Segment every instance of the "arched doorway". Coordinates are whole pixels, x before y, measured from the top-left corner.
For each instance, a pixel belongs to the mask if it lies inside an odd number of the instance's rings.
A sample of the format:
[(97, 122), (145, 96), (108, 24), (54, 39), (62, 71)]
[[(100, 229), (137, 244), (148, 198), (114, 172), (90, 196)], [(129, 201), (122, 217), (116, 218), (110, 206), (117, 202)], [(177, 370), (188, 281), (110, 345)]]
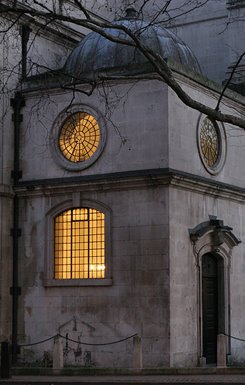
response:
[(202, 257), (202, 314), (203, 336), (203, 356), (206, 357), (206, 363), (208, 364), (217, 363), (217, 340), (219, 317), (219, 307), (218, 305), (219, 301), (218, 278), (218, 263), (216, 257), (209, 252)]
[(224, 225), (222, 220), (218, 220), (215, 216), (210, 216), (209, 221), (201, 223), (194, 228), (189, 230), (190, 238), (192, 242), (197, 269), (198, 289), (197, 293), (198, 313), (198, 332), (197, 336), (199, 344), (199, 356), (201, 366), (205, 361), (208, 365), (217, 363), (217, 334), (225, 332), (229, 334), (230, 324), (230, 271), (232, 251), (233, 247), (238, 245), (241, 241), (232, 233), (232, 228)]

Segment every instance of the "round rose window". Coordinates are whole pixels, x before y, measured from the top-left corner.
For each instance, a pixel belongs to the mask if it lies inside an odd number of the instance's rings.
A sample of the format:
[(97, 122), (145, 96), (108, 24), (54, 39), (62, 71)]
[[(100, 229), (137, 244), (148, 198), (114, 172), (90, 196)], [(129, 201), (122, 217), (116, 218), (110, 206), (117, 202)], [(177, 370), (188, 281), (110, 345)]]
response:
[(76, 112), (68, 117), (63, 124), (60, 131), (59, 138), (59, 147), (64, 157), (71, 162), (77, 163), (85, 161), (92, 157), (97, 150), (100, 142), (100, 131), (98, 123), (94, 117), (90, 114), (85, 112)]
[(200, 157), (204, 166), (210, 174), (217, 174), (223, 167), (226, 155), (226, 138), (224, 128), (223, 126), (207, 116), (202, 115), (199, 122), (198, 127), (198, 131), (197, 136), (198, 146)]
[(200, 129), (200, 144), (202, 153), (205, 161), (209, 167), (214, 167), (218, 160), (220, 151), (220, 137), (218, 128), (215, 122), (212, 122), (207, 116), (203, 121), (203, 122)]

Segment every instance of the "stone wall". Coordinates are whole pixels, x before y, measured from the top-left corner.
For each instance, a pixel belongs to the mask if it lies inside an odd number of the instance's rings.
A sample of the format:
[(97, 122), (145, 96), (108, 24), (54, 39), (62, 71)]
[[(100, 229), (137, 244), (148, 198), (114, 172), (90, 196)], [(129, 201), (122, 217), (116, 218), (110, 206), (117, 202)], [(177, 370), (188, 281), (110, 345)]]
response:
[[(84, 199), (102, 203), (111, 209), (111, 254), (110, 259), (112, 284), (108, 286), (79, 286), (55, 287), (45, 286), (45, 265), (52, 256), (46, 254), (45, 216), (53, 203), (62, 202), (72, 197), (67, 193), (47, 197), (45, 193), (35, 197), (30, 196), (22, 201), (21, 218), (23, 229), (20, 251), (20, 278), (23, 291), (20, 304), (21, 311), (20, 328), (22, 335), (21, 341), (28, 343), (42, 340), (59, 332), (65, 336), (67, 332), (72, 339), (95, 343), (102, 343), (120, 340), (136, 333), (142, 337), (144, 366), (149, 367), (168, 366), (169, 348), (169, 302), (168, 229), (168, 195), (165, 188), (148, 185), (141, 188), (113, 188), (107, 191), (99, 191), (94, 186), (93, 191), (86, 191), (82, 185), (75, 187), (81, 198), (81, 206)], [(69, 343), (67, 364), (85, 365), (85, 357), (91, 356), (91, 365), (109, 367), (132, 367), (132, 340), (115, 345), (99, 347), (85, 347)], [(23, 359), (41, 358), (43, 350), (52, 350), (52, 342), (44, 346), (27, 348)], [(66, 348), (64, 341), (64, 353)], [(31, 352), (35, 351), (35, 357)]]

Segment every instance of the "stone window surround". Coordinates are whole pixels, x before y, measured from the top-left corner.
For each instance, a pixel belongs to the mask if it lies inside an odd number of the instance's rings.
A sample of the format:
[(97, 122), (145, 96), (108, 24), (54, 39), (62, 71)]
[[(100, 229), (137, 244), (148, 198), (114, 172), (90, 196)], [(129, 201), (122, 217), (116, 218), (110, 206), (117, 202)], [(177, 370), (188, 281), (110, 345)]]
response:
[[(111, 270), (112, 272), (111, 249), (111, 210), (100, 202), (84, 199), (80, 200), (79, 204), (70, 199), (63, 202), (50, 210), (46, 215), (46, 244), (45, 267), (45, 272), (44, 287), (57, 287), (65, 286), (63, 287), (78, 286), (108, 286), (112, 285)], [(106, 278), (71, 279), (54, 279), (54, 266), (53, 268), (54, 258), (53, 252), (54, 248), (53, 246), (54, 238), (54, 218), (63, 211), (80, 207), (84, 207), (93, 208), (102, 212), (105, 214), (105, 263), (107, 268), (106, 271)]]
[[(89, 167), (99, 158), (102, 153), (106, 143), (107, 131), (105, 122), (101, 113), (92, 107), (88, 105), (84, 104), (75, 104), (59, 113), (53, 124), (49, 138), (49, 142), (50, 150), (55, 162), (61, 167), (69, 171), (79, 171), (85, 169)], [(100, 141), (97, 149), (93, 155), (88, 159), (84, 161), (74, 163), (65, 158), (60, 149), (59, 144), (59, 134), (62, 126), (68, 117), (78, 112), (84, 112), (89, 114), (93, 116), (97, 122), (99, 126), (100, 132)]]
[(197, 144), (200, 158), (204, 167), (210, 175), (217, 175), (223, 168), (225, 163), (227, 151), (227, 142), (225, 130), (224, 125), (219, 122), (214, 122), (219, 134), (219, 148), (220, 146), (218, 160), (214, 166), (208, 166), (206, 160), (203, 155), (200, 143), (200, 132), (203, 122), (205, 118), (209, 118), (212, 122), (213, 120), (206, 115), (205, 114), (201, 114), (198, 120), (197, 125), (197, 131), (196, 129), (197, 135)]

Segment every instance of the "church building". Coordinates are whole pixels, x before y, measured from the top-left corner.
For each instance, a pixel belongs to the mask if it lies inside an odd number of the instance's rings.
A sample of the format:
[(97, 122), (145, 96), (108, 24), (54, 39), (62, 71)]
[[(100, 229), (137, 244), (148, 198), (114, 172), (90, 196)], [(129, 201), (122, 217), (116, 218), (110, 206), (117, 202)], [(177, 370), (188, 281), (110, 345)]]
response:
[[(231, 47), (225, 63), (221, 58), (223, 46), (215, 53), (218, 43), (224, 44), (224, 35), (215, 34), (205, 52), (205, 34), (224, 17), (245, 15), (245, 1), (220, 1), (215, 10), (207, 6), (204, 10), (209, 17), (201, 22), (198, 8), (190, 23), (191, 13), (173, 24), (151, 22), (149, 16), (138, 13), (137, 0), (134, 8), (122, 1), (123, 14), (101, 34), (94, 31), (74, 30), (68, 25), (59, 21), (43, 29), (32, 21), (32, 14), (24, 14), (12, 27), (13, 43), (9, 46), (9, 39), (0, 41), (3, 57), (0, 67), (2, 87), (0, 139), (1, 157), (0, 213), (1, 217), (0, 294), (0, 339), (12, 342), (14, 363), (42, 365), (46, 357), (52, 361), (54, 336), (61, 335), (65, 366), (109, 368), (133, 368), (133, 335), (141, 342), (143, 368), (217, 366), (217, 337), (224, 334), (227, 365), (241, 365), (245, 360), (245, 298), (245, 133), (241, 127), (217, 121), (184, 104), (169, 85), (163, 81), (155, 67), (139, 49), (119, 42), (130, 39), (124, 29), (128, 30), (169, 65), (175, 80), (192, 99), (212, 108), (216, 107), (223, 89), (237, 61)], [(245, 119), (244, 65), (241, 59), (231, 82), (221, 99), (219, 108), (222, 112)], [(237, 31), (245, 36), (245, 28), (238, 19), (232, 26), (230, 41), (234, 40), (238, 51), (239, 44), (234, 37)], [(16, 63), (17, 59), (22, 63), (22, 68), (11, 67), (11, 73), (6, 73), (6, 64)]]

